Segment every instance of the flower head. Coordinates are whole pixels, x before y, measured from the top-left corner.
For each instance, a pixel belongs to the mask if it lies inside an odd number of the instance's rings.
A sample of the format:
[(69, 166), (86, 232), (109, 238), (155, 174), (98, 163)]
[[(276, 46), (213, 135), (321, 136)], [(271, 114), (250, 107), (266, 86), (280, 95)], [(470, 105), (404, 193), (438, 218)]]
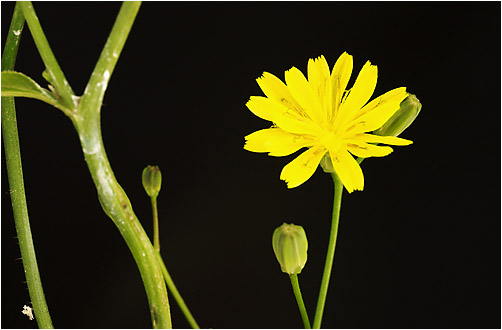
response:
[(362, 190), (364, 186), (364, 178), (361, 168), (352, 155), (364, 158), (386, 156), (394, 150), (390, 147), (374, 145), (380, 143), (391, 145), (410, 145), (412, 141), (392, 136), (382, 136), (370, 134), (386, 123), (396, 112), (407, 95), (405, 87), (396, 88), (368, 102), (374, 91), (377, 80), (377, 67), (368, 62), (364, 65), (351, 89), (346, 90), (353, 66), (352, 56), (345, 52), (340, 56), (331, 72), (324, 56), (308, 60), (308, 80), (295, 66), (285, 72), (285, 83), (266, 71), (257, 81), (266, 97), (252, 96), (246, 105), (252, 113), (261, 118), (273, 122), (273, 127), (257, 131), (245, 137), (246, 141), (244, 149), (254, 152), (266, 152), (271, 156), (287, 156), (303, 148), (309, 148), (284, 167), (279, 177), (287, 183), (288, 188), (297, 187), (309, 179), (314, 173), (324, 155), (329, 154), (333, 168), (349, 193), (355, 190)]

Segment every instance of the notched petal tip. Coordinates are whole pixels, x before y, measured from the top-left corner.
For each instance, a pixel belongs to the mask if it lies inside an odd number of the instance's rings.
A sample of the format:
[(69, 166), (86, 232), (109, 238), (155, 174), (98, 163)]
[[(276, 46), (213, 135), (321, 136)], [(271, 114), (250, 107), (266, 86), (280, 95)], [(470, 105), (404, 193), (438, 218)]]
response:
[(281, 180), (285, 182), (288, 189), (291, 189), (296, 188), (305, 183), (305, 181), (301, 182), (297, 181), (289, 180), (286, 178), (280, 177), (280, 181)]
[(298, 184), (294, 184), (283, 179), (283, 182), (284, 180), (286, 184), (288, 189), (292, 189), (297, 187), (300, 185)]
[(290, 67), (292, 68), (286, 70), (285, 73), (285, 74), (289, 72), (295, 71), (299, 71), (299, 69), (294, 66)]
[(260, 77), (256, 78), (257, 83), (258, 82), (264, 79), (271, 77), (277, 78), (276, 76), (271, 73), (264, 71)]
[(254, 96), (250, 96), (245, 105), (249, 108), (249, 105), (253, 102), (258, 98), (260, 97)]
[(281, 172), (280, 176), (280, 180), (284, 181), (286, 184), (288, 189), (290, 189), (295, 187), (297, 187), (292, 184), (291, 180), (284, 175), (284, 168)]
[(324, 55), (320, 55), (318, 56), (313, 58), (309, 58), (309, 62), (311, 62), (311, 61), (315, 63), (319, 61), (325, 62), (327, 63), (326, 59), (325, 59)]
[(358, 186), (356, 189), (355, 187), (352, 191), (348, 191), (349, 193), (353, 193), (355, 191), (363, 191), (364, 187), (360, 187), (360, 189)]

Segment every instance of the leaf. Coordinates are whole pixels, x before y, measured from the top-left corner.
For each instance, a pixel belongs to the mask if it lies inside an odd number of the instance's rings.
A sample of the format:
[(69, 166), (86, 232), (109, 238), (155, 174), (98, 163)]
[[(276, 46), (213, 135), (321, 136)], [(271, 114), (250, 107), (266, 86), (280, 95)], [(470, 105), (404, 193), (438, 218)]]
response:
[(1, 96), (4, 97), (9, 96), (33, 98), (40, 100), (56, 107), (66, 112), (71, 110), (64, 106), (64, 105), (57, 96), (50, 91), (42, 87), (29, 77), (21, 73), (12, 71), (1, 71)]

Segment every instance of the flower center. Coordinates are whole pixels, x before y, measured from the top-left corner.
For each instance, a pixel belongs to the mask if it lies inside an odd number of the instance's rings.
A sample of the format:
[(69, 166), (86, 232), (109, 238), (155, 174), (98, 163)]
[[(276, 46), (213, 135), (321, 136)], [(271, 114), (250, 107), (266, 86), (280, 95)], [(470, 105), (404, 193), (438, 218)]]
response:
[(335, 154), (339, 151), (342, 145), (342, 142), (340, 138), (333, 132), (327, 132), (327, 133), (320, 137), (320, 143), (324, 146), (331, 152)]

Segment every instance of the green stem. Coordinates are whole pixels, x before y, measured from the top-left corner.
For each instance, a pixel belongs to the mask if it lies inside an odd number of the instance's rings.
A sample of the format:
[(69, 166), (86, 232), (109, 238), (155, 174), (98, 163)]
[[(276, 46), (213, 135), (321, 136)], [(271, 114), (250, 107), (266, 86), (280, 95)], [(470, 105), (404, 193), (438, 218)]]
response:
[(299, 308), (304, 325), (305, 329), (311, 329), (310, 321), (309, 320), (305, 305), (303, 301), (302, 295), (301, 293), (298, 279), (297, 274), (289, 274), (294, 294)]
[(159, 252), (160, 252), (160, 248), (159, 229), (158, 213), (157, 204), (157, 198), (155, 197), (151, 197), (152, 210), (153, 216), (153, 228), (154, 248)]
[[(44, 294), (36, 258), (29, 220), (24, 185), (16, 116), (14, 98), (12, 97), (1, 97), (1, 120), (7, 171), (14, 218), (26, 280), (30, 297), (37, 322), (39, 328), (53, 328), (53, 326)], [(24, 18), (19, 1), (15, 7), (2, 59), (1, 70), (13, 70), (15, 63), (19, 43), (24, 24)]]
[(158, 255), (159, 263), (161, 267), (164, 279), (170, 292), (179, 306), (181, 310), (185, 316), (188, 322), (193, 329), (200, 329), (200, 328), (191, 313), (188, 307), (185, 303), (181, 295), (175, 285), (167, 269), (160, 253), (159, 230), (158, 210), (157, 205), (157, 196), (152, 196), (151, 198), (153, 218), (153, 226), (154, 247), (156, 250)]
[[(99, 111), (101, 107), (103, 98), (110, 78), (123, 48), (130, 31), (133, 23), (141, 4), (140, 1), (128, 1), (124, 2), (118, 15), (109, 37), (102, 51), (98, 61), (82, 96), (81, 103), (85, 103), (85, 107), (81, 106), (80, 110), (83, 116), (99, 116)], [(91, 115), (86, 113), (91, 111)], [(94, 111), (98, 108), (98, 112)]]
[(99, 199), (105, 212), (114, 222), (120, 231), (133, 255), (141, 274), (149, 302), (153, 328), (172, 328), (169, 303), (164, 279), (157, 254), (134, 212), (127, 196), (117, 181), (110, 166), (103, 144), (100, 123), (100, 111), (104, 95), (111, 75), (119, 57), (140, 6), (141, 2), (124, 2), (118, 15), (109, 37), (88, 83), (80, 102), (78, 111), (72, 118), (79, 135), (86, 162), (97, 189)]
[(77, 98), (75, 98), (74, 93), (70, 85), (66, 79), (49, 45), (32, 4), (30, 1), (20, 1), (21, 7), (36, 45), (39, 51), (41, 57), (46, 67), (48, 76), (50, 81), (68, 109), (75, 109), (77, 106)]
[[(136, 262), (142, 277), (149, 302), (152, 320), (154, 328), (172, 328), (167, 292), (161, 268), (155, 250), (152, 245), (149, 238), (135, 215), (130, 202), (122, 188), (118, 183), (114, 175), (106, 155), (100, 131), (93, 133), (99, 136), (95, 136), (87, 130), (85, 135), (80, 135), (85, 158), (97, 189), (99, 199), (105, 213), (112, 219), (124, 238)], [(86, 141), (99, 141), (98, 144), (87, 144)]]
[(331, 173), (334, 184), (334, 197), (332, 217), (332, 222), (330, 235), (325, 265), (318, 299), (313, 326), (313, 329), (320, 329), (327, 294), (333, 263), (335, 252), (338, 229), (342, 195), (343, 191), (343, 184), (335, 173)]
[(190, 325), (194, 329), (201, 329), (192, 315), (188, 307), (185, 303), (181, 295), (177, 289), (168, 271), (160, 254), (158, 254), (159, 262), (161, 266), (164, 278), (170, 292), (179, 306), (181, 310), (185, 316)]

